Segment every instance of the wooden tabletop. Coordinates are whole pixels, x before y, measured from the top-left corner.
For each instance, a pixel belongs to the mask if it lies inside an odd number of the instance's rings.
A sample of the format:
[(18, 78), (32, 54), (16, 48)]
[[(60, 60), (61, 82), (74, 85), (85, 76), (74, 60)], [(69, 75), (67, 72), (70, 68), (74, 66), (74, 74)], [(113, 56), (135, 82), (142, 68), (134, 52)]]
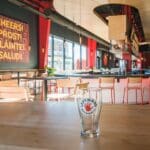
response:
[(0, 150), (61, 150), (150, 150), (150, 105), (103, 105), (101, 114), (100, 123), (101, 134), (99, 138), (80, 138), (80, 126), (79, 117), (76, 105), (74, 102), (59, 102), (61, 103), (53, 102), (25, 102), (23, 103), (0, 103)]

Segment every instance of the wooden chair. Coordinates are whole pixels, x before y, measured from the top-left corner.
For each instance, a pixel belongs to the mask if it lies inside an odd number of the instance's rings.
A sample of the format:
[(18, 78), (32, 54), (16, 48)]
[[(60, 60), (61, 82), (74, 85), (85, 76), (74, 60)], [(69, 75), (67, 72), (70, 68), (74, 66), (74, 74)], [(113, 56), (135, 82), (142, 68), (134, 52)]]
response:
[(23, 101), (28, 101), (28, 94), (27, 89), (26, 89), (22, 87), (10, 87), (6, 86), (8, 87), (2, 87), (1, 85), (0, 90), (0, 102), (9, 102), (20, 101), (25, 100)]
[(70, 90), (71, 88), (74, 93), (75, 85), (71, 80), (67, 78), (68, 79), (57, 79), (56, 81), (57, 89), (57, 93), (52, 93), (51, 95), (51, 93), (46, 96), (50, 99), (57, 99), (59, 101), (62, 99), (67, 99), (71, 97), (72, 94), (73, 96), (73, 93), (70, 93)]
[(81, 80), (81, 84), (82, 83), (88, 82), (89, 84), (89, 88), (92, 89), (98, 89), (99, 87), (99, 79), (97, 78), (82, 78)]
[(143, 103), (143, 93), (142, 82), (142, 78), (140, 77), (131, 77), (127, 78), (127, 85), (124, 89), (123, 99), (123, 103), (125, 103), (124, 97), (125, 99), (125, 92), (127, 97), (127, 98), (126, 102), (127, 100), (127, 105), (128, 103), (128, 91), (131, 90), (135, 90), (136, 94), (136, 105), (137, 103), (137, 91), (140, 90), (142, 101), (142, 105)]
[(2, 75), (1, 76), (1, 80), (10, 80), (12, 78), (12, 74), (11, 73), (7, 73)]
[(100, 78), (99, 79), (99, 88), (102, 90), (100, 91), (105, 90), (110, 90), (111, 94), (111, 103), (114, 104), (115, 104), (115, 78), (113, 77), (102, 77)]
[(75, 85), (81, 83), (81, 78), (79, 77), (69, 77), (69, 80), (71, 80), (71, 82), (75, 84)]
[(25, 87), (29, 89), (30, 94), (35, 95), (36, 95), (36, 91), (37, 91), (35, 88), (36, 83), (37, 84), (35, 79), (34, 78), (36, 74), (35, 72), (27, 72), (23, 75), (26, 75), (24, 76), (28, 78), (24, 79), (20, 79), (20, 86)]
[[(69, 77), (70, 83), (71, 81), (72, 87), (74, 87), (75, 88), (77, 84), (80, 84), (81, 82), (81, 78), (77, 77)], [(72, 88), (67, 89), (69, 90), (69, 93), (72, 91), (70, 90), (74, 88)]]
[(18, 81), (14, 79), (10, 80), (4, 80), (0, 81), (0, 86), (5, 87), (10, 87), (10, 86), (14, 87), (18, 86)]
[(81, 90), (88, 90), (89, 82), (85, 82), (87, 83), (82, 83), (76, 84), (75, 92), (75, 94), (78, 89)]
[(90, 90), (89, 89), (89, 82), (84, 82), (86, 83), (82, 83), (76, 84), (76, 86), (74, 90), (74, 95), (73, 95), (75, 102), (78, 95), (78, 94), (82, 94), (78, 92), (80, 91), (79, 90), (83, 92), (86, 91)]

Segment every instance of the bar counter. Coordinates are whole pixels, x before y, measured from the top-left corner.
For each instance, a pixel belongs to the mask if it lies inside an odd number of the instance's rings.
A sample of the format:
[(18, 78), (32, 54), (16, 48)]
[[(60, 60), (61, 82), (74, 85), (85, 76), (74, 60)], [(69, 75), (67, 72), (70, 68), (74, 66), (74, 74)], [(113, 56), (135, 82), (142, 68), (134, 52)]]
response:
[(111, 105), (106, 104), (102, 106), (102, 109), (100, 121), (100, 138), (80, 138), (80, 122), (77, 107), (75, 102), (63, 102), (65, 101), (59, 103), (55, 102), (46, 102), (14, 103), (1, 103), (0, 106), (0, 149), (15, 150), (149, 150), (150, 144), (149, 140), (150, 138), (150, 105)]
[[(98, 78), (101, 77), (114, 77), (116, 78), (115, 85), (116, 99), (116, 103), (123, 103), (123, 95), (124, 89), (126, 85), (127, 81), (127, 77), (143, 77), (142, 82), (142, 86), (145, 87), (144, 92), (144, 96), (143, 98), (145, 103), (149, 102), (149, 82), (150, 81), (148, 77), (150, 77), (150, 75), (115, 75), (108, 75), (90, 74), (74, 74), (70, 75), (62, 74), (56, 74), (55, 76), (49, 77), (20, 77), (19, 82), (21, 78), (22, 79), (37, 80), (42, 80), (44, 84), (43, 85), (44, 89), (43, 90), (44, 92), (42, 100), (43, 99), (47, 101), (47, 86), (48, 88), (47, 81), (50, 80), (54, 80), (61, 79), (69, 77), (78, 77), (82, 78), (83, 81), (81, 82), (88, 82), (90, 83), (89, 87), (99, 87), (99, 83)], [(103, 91), (103, 97), (104, 102), (106, 102), (110, 103), (110, 93), (109, 95), (108, 91)], [(135, 103), (135, 93), (129, 93), (129, 99), (130, 99), (129, 103)], [(140, 91), (138, 91), (138, 100), (140, 104), (141, 99), (140, 95)], [(35, 84), (34, 86), (36, 90), (36, 82), (34, 82)]]
[(57, 74), (54, 76), (63, 77), (61, 76), (75, 77), (88, 78), (92, 78), (107, 77), (114, 77), (119, 80), (119, 79), (123, 78), (132, 77), (141, 77), (146, 78), (150, 77), (150, 74), (107, 74), (93, 73), (79, 73), (69, 74), (65, 74), (61, 73), (63, 74)]

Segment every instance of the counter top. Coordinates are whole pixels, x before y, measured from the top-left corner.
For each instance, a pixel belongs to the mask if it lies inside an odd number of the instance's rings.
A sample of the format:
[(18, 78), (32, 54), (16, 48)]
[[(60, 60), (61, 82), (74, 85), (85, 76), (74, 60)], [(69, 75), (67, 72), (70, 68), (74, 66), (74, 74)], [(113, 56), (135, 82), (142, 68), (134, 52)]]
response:
[(61, 77), (65, 76), (70, 77), (75, 77), (88, 78), (92, 78), (107, 77), (111, 77), (120, 78), (135, 77), (150, 77), (150, 74), (105, 74), (91, 73), (92, 74), (88, 73), (81, 73), (83, 74), (79, 73), (75, 73), (77, 74), (55, 74), (56, 77)]

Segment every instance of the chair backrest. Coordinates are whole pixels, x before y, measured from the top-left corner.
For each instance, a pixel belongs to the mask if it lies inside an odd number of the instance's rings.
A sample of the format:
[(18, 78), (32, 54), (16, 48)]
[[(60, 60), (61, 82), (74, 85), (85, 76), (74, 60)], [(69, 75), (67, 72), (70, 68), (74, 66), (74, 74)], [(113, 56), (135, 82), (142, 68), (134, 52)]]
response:
[(129, 77), (128, 79), (128, 83), (137, 84), (141, 84), (142, 82), (142, 78), (140, 77)]
[(100, 77), (100, 82), (103, 83), (114, 83), (114, 77), (102, 77), (101, 79)]
[(10, 73), (6, 73), (8, 74), (4, 74), (1, 76), (1, 80), (8, 80), (12, 78), (12, 74)]
[(26, 75), (28, 77), (34, 77), (35, 75), (35, 73), (33, 72), (27, 72)]
[(88, 88), (89, 82), (84, 83), (76, 84), (76, 87), (81, 90), (87, 90)]
[(89, 82), (85, 82), (85, 83), (76, 84), (76, 86), (74, 90), (74, 94), (76, 95), (78, 90), (84, 90), (82, 91), (88, 90)]
[(58, 79), (56, 80), (57, 88), (74, 88), (75, 86), (75, 85), (71, 80), (67, 78), (68, 79)]
[(81, 78), (77, 77), (69, 77), (70, 82), (75, 85), (74, 86), (75, 88), (76, 84), (82, 83), (81, 82)]
[(99, 78), (100, 87), (104, 87), (102, 86), (106, 87), (104, 86), (110, 87), (114, 87), (115, 82), (115, 78), (113, 77), (103, 77)]
[(11, 99), (9, 100), (13, 99), (17, 101), (20, 100), (24, 100), (28, 101), (28, 98), (27, 89), (26, 89), (23, 87), (2, 87), (1, 85), (0, 90), (0, 99), (7, 99), (7, 100)]
[(132, 86), (136, 87), (134, 86), (138, 87), (142, 87), (142, 78), (140, 77), (128, 77), (127, 80), (127, 85), (128, 87)]
[(18, 81), (16, 80), (4, 80), (0, 81), (0, 86), (5, 87), (13, 87), (11, 86), (15, 87), (18, 86)]
[(87, 83), (89, 83), (89, 87), (92, 88), (99, 88), (99, 79), (97, 78), (83, 78), (81, 79), (81, 83), (89, 82)]

